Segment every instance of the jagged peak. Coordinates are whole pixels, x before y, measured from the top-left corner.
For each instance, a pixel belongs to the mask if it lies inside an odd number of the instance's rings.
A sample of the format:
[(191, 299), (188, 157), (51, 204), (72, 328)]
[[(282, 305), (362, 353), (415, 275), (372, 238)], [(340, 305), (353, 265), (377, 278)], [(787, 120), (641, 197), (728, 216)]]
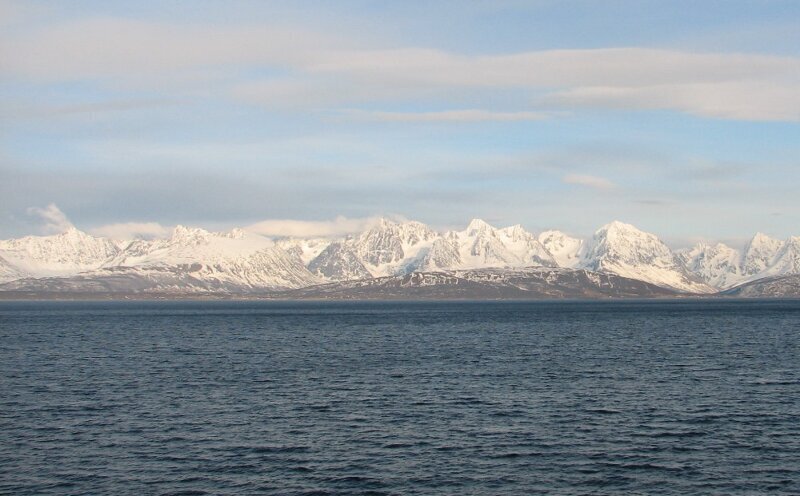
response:
[(171, 238), (174, 239), (188, 238), (205, 237), (211, 234), (210, 232), (201, 228), (188, 227), (180, 224), (175, 226), (172, 232)]
[(713, 248), (720, 251), (735, 251), (735, 249), (726, 244), (722, 242), (716, 242), (718, 243), (714, 244)]
[(514, 224), (516, 225), (509, 226), (499, 230), (514, 241), (529, 239), (535, 240), (538, 242), (533, 234), (526, 230), (519, 224)]
[(74, 226), (70, 226), (65, 231), (55, 236), (61, 237), (65, 239), (99, 239), (79, 229)]
[(387, 217), (383, 216), (378, 219), (376, 223), (376, 227), (384, 228), (398, 225), (398, 222), (395, 221)]
[(800, 236), (789, 236), (784, 243), (785, 246), (800, 246)]
[(522, 226), (521, 224), (513, 224), (515, 225), (508, 226), (502, 229), (505, 233), (506, 232), (510, 234), (513, 233), (520, 233), (527, 232)]
[(639, 229), (631, 224), (626, 223), (618, 220), (615, 220), (606, 224), (599, 229), (598, 229), (597, 233), (610, 232), (644, 232)]
[(711, 248), (711, 244), (706, 241), (698, 241), (692, 248), (692, 250), (697, 251), (705, 251)]
[(226, 237), (233, 239), (241, 239), (245, 237), (248, 233), (244, 230), (240, 228), (232, 228), (227, 234), (226, 232)]
[(761, 246), (767, 244), (767, 245), (771, 244), (774, 245), (781, 242), (779, 240), (759, 231), (755, 233), (749, 242), (747, 247), (756, 247)]
[(478, 218), (475, 218), (471, 220), (466, 229), (469, 233), (487, 231), (493, 231), (495, 228), (483, 220)]

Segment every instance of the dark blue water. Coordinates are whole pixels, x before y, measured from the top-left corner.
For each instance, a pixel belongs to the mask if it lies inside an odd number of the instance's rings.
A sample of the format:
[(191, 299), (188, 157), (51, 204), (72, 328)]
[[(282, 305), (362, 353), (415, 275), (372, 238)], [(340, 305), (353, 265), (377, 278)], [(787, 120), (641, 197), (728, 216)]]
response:
[(282, 303), (224, 302), (138, 303), (0, 303), (0, 492), (11, 494), (378, 494), (800, 494), (800, 302), (667, 302), (451, 303)]

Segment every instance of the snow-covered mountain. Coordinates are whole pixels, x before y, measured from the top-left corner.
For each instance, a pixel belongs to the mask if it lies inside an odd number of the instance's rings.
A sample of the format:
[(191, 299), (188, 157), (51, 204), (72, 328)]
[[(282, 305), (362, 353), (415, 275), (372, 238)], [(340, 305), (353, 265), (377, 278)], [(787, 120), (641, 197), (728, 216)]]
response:
[(583, 240), (571, 237), (560, 231), (554, 230), (550, 230), (539, 233), (538, 240), (553, 257), (560, 267), (574, 267), (578, 265), (580, 261), (579, 253), (583, 245)]
[(714, 289), (701, 281), (695, 276), (687, 271), (670, 249), (653, 234), (643, 232), (631, 225), (616, 221), (600, 228), (581, 250), (579, 266), (593, 271), (611, 273), (625, 277), (640, 280), (690, 293), (713, 293)]
[(239, 229), (221, 233), (178, 225), (166, 239), (116, 241), (87, 234), (74, 228), (53, 236), (30, 236), (0, 242), (0, 289), (43, 291), (56, 287), (60, 291), (209, 292), (259, 292), (303, 288), (324, 283), (402, 276), (413, 273), (453, 273), (487, 269), (496, 273), (541, 269), (583, 270), (647, 282), (661, 287), (691, 293), (710, 293), (762, 278), (800, 274), (800, 236), (781, 241), (757, 233), (741, 252), (723, 244), (703, 244), (673, 253), (658, 237), (616, 220), (598, 230), (591, 239), (583, 240), (552, 230), (533, 235), (519, 225), (497, 228), (480, 219), (473, 219), (465, 229), (440, 233), (419, 222), (382, 219), (363, 232), (338, 239), (269, 238)]
[(791, 237), (784, 242), (770, 237), (758, 232), (748, 243), (742, 252), (721, 243), (714, 245), (700, 243), (691, 249), (679, 252), (679, 256), (687, 269), (715, 288), (726, 289), (745, 283), (764, 278), (800, 274), (800, 237)]
[(190, 269), (191, 276), (195, 279), (251, 289), (267, 289), (301, 287), (321, 282), (310, 273), (302, 262), (279, 247), (270, 239), (238, 229), (223, 233), (214, 233), (202, 229), (177, 226), (169, 238), (146, 242), (136, 241), (127, 245), (106, 267), (133, 267), (140, 270), (157, 269), (157, 273), (162, 273), (164, 268)]
[(679, 257), (686, 268), (706, 283), (715, 288), (728, 288), (740, 283), (744, 277), (741, 270), (741, 255), (739, 251), (722, 243), (712, 245), (705, 243), (699, 243), (691, 249), (678, 252)]
[(277, 289), (301, 287), (321, 282), (299, 261), (275, 245), (270, 239), (237, 229), (226, 233), (213, 233), (202, 229), (177, 226), (169, 238), (149, 241), (135, 240), (118, 244), (104, 238), (97, 238), (74, 229), (55, 236), (30, 237), (2, 242), (0, 246), (0, 256), (13, 261), (15, 267), (27, 277), (42, 278), (81, 276), (82, 280), (94, 278), (107, 278), (113, 274), (118, 281), (122, 273), (129, 280), (147, 280), (148, 284), (138, 281), (136, 287), (145, 286), (152, 289), (175, 289), (176, 281), (190, 281), (189, 286), (203, 287), (206, 283), (214, 287), (228, 287), (252, 289)]
[(62, 233), (50, 236), (28, 236), (23, 238), (0, 241), (0, 256), (19, 273), (34, 277), (68, 275), (99, 268), (119, 253), (120, 248), (110, 239), (95, 237), (72, 227)]
[(422, 260), (418, 268), (427, 271), (461, 269), (490, 268), (548, 267), (556, 267), (557, 263), (550, 252), (530, 233), (526, 231), (519, 225), (498, 229), (479, 219), (473, 219), (464, 231), (449, 231), (434, 242), (430, 250)]
[(744, 252), (744, 256), (740, 266), (743, 277), (754, 276), (764, 271), (771, 266), (776, 256), (780, 250), (783, 244), (780, 240), (774, 239), (760, 232), (755, 234), (748, 244)]
[(29, 276), (29, 275), (17, 268), (6, 260), (6, 259), (0, 256), (0, 284), (18, 279)]
[(763, 271), (759, 275), (774, 277), (787, 275), (800, 274), (800, 236), (792, 236), (782, 243), (780, 248), (776, 254), (772, 259), (770, 265)]
[(326, 248), (331, 244), (331, 240), (323, 238), (315, 238), (305, 239), (288, 237), (290, 238), (282, 238), (275, 241), (276, 246), (281, 248), (291, 255), (296, 257), (305, 267), (322, 252)]
[(380, 219), (376, 225), (357, 236), (352, 236), (329, 244), (315, 257), (309, 261), (308, 266), (312, 273), (329, 280), (339, 281), (408, 273), (416, 270), (422, 257), (430, 248), (438, 234), (425, 225), (416, 221), (396, 222), (386, 219)]

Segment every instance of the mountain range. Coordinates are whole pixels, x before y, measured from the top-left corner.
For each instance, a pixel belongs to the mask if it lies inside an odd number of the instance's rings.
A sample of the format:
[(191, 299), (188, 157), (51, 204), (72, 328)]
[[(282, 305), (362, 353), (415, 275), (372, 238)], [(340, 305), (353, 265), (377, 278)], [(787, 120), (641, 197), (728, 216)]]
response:
[(794, 281), (800, 272), (800, 236), (778, 241), (758, 232), (741, 251), (725, 245), (700, 243), (689, 249), (673, 251), (656, 236), (617, 220), (599, 228), (590, 239), (580, 239), (555, 230), (534, 234), (517, 225), (499, 229), (475, 218), (462, 230), (439, 232), (420, 222), (381, 219), (364, 232), (336, 239), (277, 237), (272, 239), (240, 229), (220, 233), (177, 225), (168, 238), (148, 240), (140, 239), (119, 241), (90, 235), (73, 227), (58, 235), (26, 237), (0, 241), (0, 295), (51, 294), (177, 294), (266, 295), (303, 298), (318, 297), (417, 297), (512, 298), (672, 296), (683, 295), (797, 296)]

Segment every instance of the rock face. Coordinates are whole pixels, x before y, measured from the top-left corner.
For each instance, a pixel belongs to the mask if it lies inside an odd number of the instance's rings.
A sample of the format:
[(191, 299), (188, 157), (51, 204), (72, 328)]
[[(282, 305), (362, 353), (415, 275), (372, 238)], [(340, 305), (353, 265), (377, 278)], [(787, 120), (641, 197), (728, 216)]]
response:
[(765, 278), (749, 282), (722, 292), (722, 295), (738, 297), (759, 298), (800, 298), (800, 273), (791, 275)]
[(716, 292), (715, 290), (687, 271), (669, 248), (654, 235), (639, 230), (631, 225), (619, 222), (612, 222), (599, 229), (590, 241), (585, 244), (581, 252), (580, 267), (593, 271), (610, 273), (686, 292), (703, 294)]
[(483, 269), (429, 272), (419, 272), (403, 275), (333, 283), (290, 291), (282, 295), (286, 298), (319, 299), (517, 299), (609, 298), (621, 298), (625, 297), (642, 298), (675, 296), (677, 292), (651, 284), (609, 274), (561, 268), (531, 268), (527, 269)]
[(315, 258), (309, 263), (308, 267), (311, 272), (319, 277), (326, 279), (335, 281), (353, 279), (359, 279), (373, 277), (370, 272), (359, 258), (356, 252), (347, 244), (343, 242), (336, 242), (329, 245)]
[[(536, 236), (518, 225), (498, 229), (483, 220), (473, 219), (465, 229), (438, 233), (420, 222), (382, 219), (363, 232), (338, 239), (267, 238), (238, 228), (228, 232), (214, 232), (179, 225), (164, 239), (115, 241), (90, 235), (73, 228), (54, 236), (36, 236), (0, 241), (0, 291), (50, 291), (179, 292), (266, 293), (309, 287), (328, 282), (360, 281), (372, 278), (397, 277), (420, 273), (445, 273), (447, 280), (463, 280), (465, 271), (492, 270), (495, 275), (504, 271), (510, 274), (536, 269), (584, 269), (587, 274), (614, 275), (685, 293), (707, 294), (760, 279), (800, 273), (800, 236), (782, 242), (757, 233), (742, 252), (722, 244), (703, 244), (674, 253), (654, 235), (618, 221), (600, 228), (591, 239), (584, 241), (557, 231), (545, 231)], [(505, 287), (503, 294), (512, 294), (515, 290)], [(423, 280), (436, 280), (435, 276), (425, 275)]]

